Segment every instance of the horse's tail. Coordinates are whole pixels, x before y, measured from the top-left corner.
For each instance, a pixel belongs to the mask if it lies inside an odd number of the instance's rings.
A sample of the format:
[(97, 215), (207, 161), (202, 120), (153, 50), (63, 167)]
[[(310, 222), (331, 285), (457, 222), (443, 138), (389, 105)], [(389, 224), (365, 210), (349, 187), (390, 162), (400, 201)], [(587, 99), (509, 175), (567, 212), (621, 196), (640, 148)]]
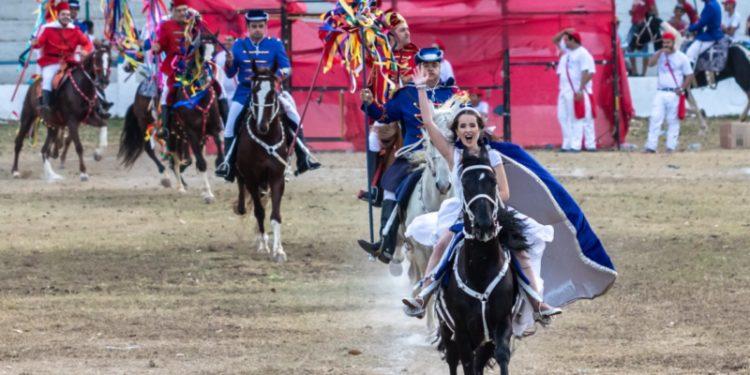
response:
[(120, 145), (118, 153), (122, 165), (128, 168), (132, 167), (135, 162), (143, 151), (144, 151), (145, 139), (144, 129), (140, 127), (134, 111), (134, 106), (130, 105), (126, 113), (124, 124), (120, 140)]

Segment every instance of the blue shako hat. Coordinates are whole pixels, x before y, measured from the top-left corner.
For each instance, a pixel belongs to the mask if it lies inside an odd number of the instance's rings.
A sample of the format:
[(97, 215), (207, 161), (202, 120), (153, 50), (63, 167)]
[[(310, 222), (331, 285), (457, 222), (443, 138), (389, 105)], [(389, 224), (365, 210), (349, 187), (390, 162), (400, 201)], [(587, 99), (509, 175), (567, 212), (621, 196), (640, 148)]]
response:
[(443, 52), (438, 48), (431, 47), (429, 48), (424, 48), (420, 49), (418, 53), (416, 54), (415, 59), (418, 64), (429, 62), (442, 62), (443, 58)]
[(269, 16), (265, 11), (258, 9), (254, 9), (252, 10), (248, 10), (245, 14), (245, 18), (246, 22), (263, 22), (268, 21), (269, 17)]

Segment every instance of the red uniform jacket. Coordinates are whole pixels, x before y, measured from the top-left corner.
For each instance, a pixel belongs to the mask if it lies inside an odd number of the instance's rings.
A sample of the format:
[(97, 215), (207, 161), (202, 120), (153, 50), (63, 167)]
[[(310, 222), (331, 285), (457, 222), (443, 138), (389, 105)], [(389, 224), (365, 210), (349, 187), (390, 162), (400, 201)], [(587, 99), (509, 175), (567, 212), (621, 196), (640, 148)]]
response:
[(77, 28), (71, 22), (64, 28), (58, 21), (44, 24), (41, 34), (38, 38), (34, 48), (42, 49), (38, 64), (43, 67), (63, 62), (75, 62), (75, 53), (78, 46), (82, 47), (84, 52), (88, 53), (93, 50), (93, 46), (90, 40)]
[(174, 70), (172, 65), (176, 56), (184, 53), (181, 49), (184, 42), (184, 36), (186, 25), (173, 20), (166, 20), (160, 24), (157, 34), (157, 42), (162, 50), (160, 51), (166, 54), (165, 60), (161, 62), (160, 71), (172, 78)]

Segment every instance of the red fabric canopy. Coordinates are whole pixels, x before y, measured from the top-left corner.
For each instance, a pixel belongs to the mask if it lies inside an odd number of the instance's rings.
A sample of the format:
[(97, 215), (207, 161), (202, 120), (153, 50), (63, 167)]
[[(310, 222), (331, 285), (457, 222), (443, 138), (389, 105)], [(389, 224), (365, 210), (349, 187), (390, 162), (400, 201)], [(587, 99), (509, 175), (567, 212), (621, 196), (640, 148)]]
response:
[[(627, 131), (626, 125), (633, 112), (622, 53), (619, 49), (619, 42), (613, 43), (615, 14), (613, 0), (566, 0), (544, 1), (512, 0), (473, 0), (458, 2), (451, 0), (400, 0), (393, 3), (384, 0), (382, 8), (393, 8), (405, 16), (410, 26), (413, 41), (422, 48), (440, 39), (446, 47), (446, 57), (452, 64), (460, 88), (482, 87), (492, 110), (503, 103), (503, 52), (508, 48), (510, 55), (511, 136), (513, 142), (525, 146), (560, 145), (561, 135), (556, 113), (558, 79), (552, 65), (560, 59), (550, 38), (562, 28), (574, 26), (582, 34), (583, 44), (597, 60), (597, 71), (594, 77), (594, 89), (597, 108), (596, 130), (599, 146), (614, 147), (614, 116), (615, 110), (613, 57), (617, 55), (621, 101), (619, 117), (620, 142), (624, 142)], [(331, 71), (318, 77), (305, 119), (306, 136), (325, 141), (312, 144), (317, 148), (332, 148), (352, 147), (363, 150), (365, 133), (358, 95), (349, 93), (351, 83), (342, 68), (336, 67)], [(323, 45), (317, 36), (318, 21), (296, 20), (292, 22), (291, 58), (293, 65), (291, 84), (294, 96), (302, 113), (321, 55)], [(202, 10), (212, 27), (228, 30), (237, 25), (244, 34), (244, 22), (235, 9), (263, 8), (280, 9), (281, 1), (229, 0), (190, 0), (196, 9)], [(496, 126), (498, 135), (502, 133), (502, 117), (492, 113), (489, 125)], [(280, 23), (271, 21), (271, 34), (280, 37)], [(338, 138), (351, 143), (335, 142)]]

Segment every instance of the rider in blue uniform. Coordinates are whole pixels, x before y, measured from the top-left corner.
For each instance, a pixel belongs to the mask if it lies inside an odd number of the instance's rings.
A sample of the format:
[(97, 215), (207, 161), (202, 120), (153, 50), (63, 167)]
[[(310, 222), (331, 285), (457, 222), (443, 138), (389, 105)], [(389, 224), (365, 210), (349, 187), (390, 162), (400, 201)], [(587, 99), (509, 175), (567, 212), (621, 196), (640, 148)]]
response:
[[(216, 169), (216, 175), (231, 181), (234, 179), (233, 168), (235, 146), (236, 122), (248, 100), (251, 93), (251, 88), (253, 73), (252, 63), (255, 62), (257, 68), (272, 68), (275, 62), (278, 74), (283, 80), (291, 75), (291, 65), (283, 44), (279, 39), (266, 36), (268, 15), (264, 10), (249, 10), (245, 15), (249, 36), (235, 41), (231, 52), (227, 54), (225, 68), (226, 75), (230, 78), (238, 77), (238, 85), (229, 108), (224, 134), (227, 151), (225, 161)], [(303, 143), (304, 139), (302, 129), (299, 129), (295, 152), (297, 159), (297, 174), (320, 167), (319, 163), (313, 162), (310, 158), (309, 152)], [(300, 117), (290, 93), (282, 92), (278, 97), (285, 110), (287, 116), (294, 124), (290, 124), (291, 132), (296, 131), (299, 125)]]
[[(400, 223), (399, 212), (395, 192), (398, 187), (411, 172), (411, 167), (407, 156), (400, 156), (385, 172), (381, 181), (381, 186), (384, 191), (381, 214), (380, 241), (373, 243), (363, 240), (358, 240), (358, 244), (367, 252), (385, 263), (389, 263), (395, 250), (398, 230)], [(408, 84), (394, 93), (390, 100), (382, 107), (366, 99), (363, 108), (369, 117), (382, 124), (396, 122), (400, 124), (404, 147), (412, 148), (416, 150), (421, 149), (422, 131), (417, 87), (412, 84)], [(416, 62), (428, 75), (426, 86), (427, 95), (435, 105), (439, 105), (451, 98), (457, 89), (441, 82), (439, 76), (443, 53), (437, 48), (422, 48), (415, 57)]]

